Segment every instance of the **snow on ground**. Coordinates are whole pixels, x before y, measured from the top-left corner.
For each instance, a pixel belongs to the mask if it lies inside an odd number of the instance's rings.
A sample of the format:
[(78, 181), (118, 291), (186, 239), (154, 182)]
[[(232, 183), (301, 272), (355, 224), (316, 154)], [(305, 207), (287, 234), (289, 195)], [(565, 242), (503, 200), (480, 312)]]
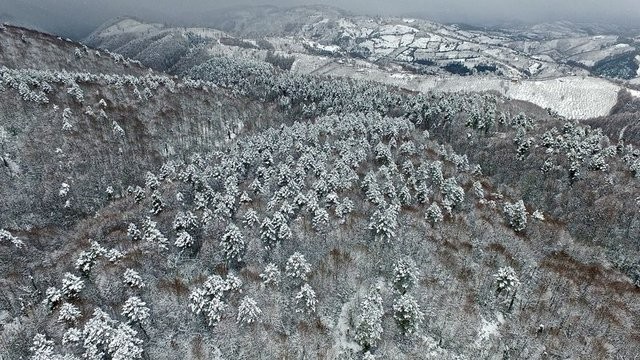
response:
[(496, 78), (484, 77), (450, 77), (434, 82), (428, 81), (421, 84), (420, 91), (435, 90), (450, 92), (481, 91), (493, 90), (511, 98), (531, 102), (543, 108), (550, 108), (565, 117), (581, 119), (607, 115), (617, 101), (618, 91), (622, 88), (604, 79), (589, 77), (568, 77), (546, 80), (529, 81), (525, 80), (516, 82)]
[(296, 53), (295, 56), (296, 59), (292, 65), (291, 72), (308, 74), (320, 71), (324, 67), (328, 64), (333, 63), (331, 59), (324, 57)]
[(316, 42), (310, 41), (306, 41), (306, 44), (311, 47), (315, 49), (331, 53), (336, 53), (340, 51), (341, 49), (339, 46), (335, 45), (324, 45)]
[[(374, 66), (364, 68), (356, 66), (338, 63), (328, 58), (299, 54), (295, 54), (297, 61), (293, 64), (292, 71), (300, 73), (348, 77), (357, 79), (375, 81), (416, 91), (427, 92), (431, 91), (454, 92), (473, 92), (494, 91), (513, 99), (531, 102), (543, 108), (549, 108), (566, 117), (580, 119), (603, 116), (608, 114), (617, 101), (618, 92), (623, 88), (605, 79), (585, 76), (562, 77), (543, 80), (523, 80), (517, 81), (487, 76), (423, 76), (398, 72), (389, 72)], [(634, 96), (640, 97), (640, 91), (635, 91)]]
[(542, 81), (524, 81), (512, 85), (506, 93), (510, 98), (529, 101), (544, 108), (551, 108), (563, 116), (571, 118), (586, 118), (607, 115), (617, 101), (619, 91), (621, 87), (603, 79), (590, 77), (567, 77)]
[(504, 316), (500, 313), (496, 313), (496, 321), (489, 321), (483, 318), (482, 321), (482, 326), (478, 334), (478, 338), (476, 340), (475, 344), (478, 348), (482, 347), (482, 343), (488, 340), (492, 337), (498, 337), (499, 335), (498, 327), (504, 323)]
[(419, 30), (415, 28), (409, 26), (403, 25), (384, 25), (380, 27), (378, 31), (380, 35), (401, 35), (415, 33), (419, 32)]
[(639, 55), (635, 57), (635, 60), (639, 67), (638, 66), (637, 72), (637, 76), (640, 77), (640, 55)]
[[(340, 354), (346, 350), (351, 350), (356, 353), (362, 350), (362, 348), (359, 344), (352, 340), (350, 333), (351, 331), (349, 322), (350, 314), (357, 305), (355, 300), (358, 298), (357, 294), (347, 302), (343, 304), (336, 326), (334, 328), (334, 335), (333, 335), (335, 343), (332, 349), (334, 356)], [(360, 295), (363, 296), (367, 294), (365, 293)]]

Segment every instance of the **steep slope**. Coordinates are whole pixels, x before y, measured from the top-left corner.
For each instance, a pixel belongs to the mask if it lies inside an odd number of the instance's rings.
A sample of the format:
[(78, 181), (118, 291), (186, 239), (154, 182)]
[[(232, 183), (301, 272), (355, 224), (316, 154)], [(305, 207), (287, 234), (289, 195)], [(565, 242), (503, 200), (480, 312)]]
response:
[(0, 29), (0, 62), (2, 66), (17, 69), (32, 69), (77, 72), (83, 72), (139, 75), (143, 74), (149, 70), (142, 67), (139, 62), (124, 57), (114, 53), (102, 53), (98, 51), (89, 49), (82, 44), (48, 34), (24, 28), (4, 24)]
[[(75, 44), (33, 31), (8, 27), (0, 34), (4, 50), (0, 56), (9, 59), (4, 64), (17, 66), (18, 70), (3, 67), (0, 71), (0, 95), (3, 111), (0, 115), (0, 192), (5, 200), (0, 204), (0, 222), (6, 227), (21, 229), (59, 225), (96, 212), (109, 197), (105, 192), (109, 186), (115, 197), (120, 197), (127, 185), (141, 178), (146, 170), (159, 166), (166, 157), (187, 151), (198, 151), (225, 140), (243, 127), (262, 126), (279, 120), (279, 115), (269, 108), (243, 99), (204, 82), (179, 80), (163, 75), (146, 74), (150, 71), (115, 54), (97, 57), (94, 50), (84, 49)], [(69, 186), (68, 196), (59, 195), (63, 183)], [(43, 70), (24, 69), (29, 65), (37, 66)], [(81, 57), (74, 56), (74, 51), (80, 51)]]

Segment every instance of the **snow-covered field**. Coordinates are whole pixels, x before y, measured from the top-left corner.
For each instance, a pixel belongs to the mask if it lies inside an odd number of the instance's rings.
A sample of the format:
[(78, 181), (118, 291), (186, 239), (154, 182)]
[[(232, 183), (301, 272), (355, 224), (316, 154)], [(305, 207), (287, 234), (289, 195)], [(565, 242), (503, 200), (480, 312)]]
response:
[(423, 91), (435, 90), (448, 92), (487, 91), (492, 90), (511, 98), (530, 102), (542, 107), (551, 109), (566, 117), (580, 119), (607, 115), (616, 102), (618, 92), (621, 87), (603, 79), (591, 77), (567, 77), (548, 80), (521, 81), (515, 82), (501, 79), (486, 77), (449, 77), (447, 78), (431, 79), (417, 78), (413, 80), (419, 82), (418, 90)]
[[(494, 91), (511, 98), (530, 102), (542, 107), (551, 109), (566, 117), (581, 119), (607, 115), (616, 102), (618, 93), (622, 87), (605, 79), (586, 76), (563, 77), (544, 80), (526, 80), (514, 81), (486, 76), (425, 76), (402, 73), (391, 73), (376, 67), (363, 68), (350, 66), (330, 61), (323, 61), (314, 56), (297, 56), (297, 60), (292, 70), (297, 72), (349, 77), (358, 79), (375, 81), (416, 91), (471, 92)], [(640, 97), (640, 91), (633, 94)]]

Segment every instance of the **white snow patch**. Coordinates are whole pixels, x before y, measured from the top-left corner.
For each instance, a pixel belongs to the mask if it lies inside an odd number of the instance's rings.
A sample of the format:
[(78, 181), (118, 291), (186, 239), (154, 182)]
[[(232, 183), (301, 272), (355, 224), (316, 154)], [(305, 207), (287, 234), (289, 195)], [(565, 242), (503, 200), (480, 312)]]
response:
[(413, 42), (414, 41), (415, 35), (413, 34), (403, 34), (400, 40), (400, 46), (407, 46)]
[(499, 337), (499, 331), (498, 329), (500, 325), (504, 323), (504, 316), (500, 313), (496, 313), (496, 321), (489, 321), (483, 318), (481, 319), (482, 325), (475, 343), (476, 346), (479, 347), (483, 344), (482, 343), (488, 340), (492, 337)]
[(416, 39), (408, 46), (415, 48), (426, 49), (430, 40), (430, 38), (421, 37)]
[(306, 41), (307, 45), (313, 48), (323, 51), (331, 53), (338, 53), (341, 49), (339, 46), (335, 45), (325, 45), (311, 41)]
[(378, 31), (380, 35), (401, 35), (420, 32), (419, 31), (419, 30), (415, 28), (409, 26), (403, 25), (384, 25), (380, 27), (379, 31)]
[(432, 90), (448, 92), (477, 92), (493, 90), (513, 99), (531, 102), (543, 108), (550, 108), (563, 116), (570, 118), (582, 119), (607, 115), (617, 101), (617, 94), (621, 87), (604, 79), (589, 77), (566, 77), (554, 79), (534, 81), (523, 80), (516, 82), (497, 78), (485, 77), (453, 77), (422, 77), (414, 79), (417, 83), (409, 86), (424, 92)]
[(390, 77), (396, 79), (413, 79), (413, 75), (409, 74), (399, 73), (393, 73), (395, 74), (391, 74)]

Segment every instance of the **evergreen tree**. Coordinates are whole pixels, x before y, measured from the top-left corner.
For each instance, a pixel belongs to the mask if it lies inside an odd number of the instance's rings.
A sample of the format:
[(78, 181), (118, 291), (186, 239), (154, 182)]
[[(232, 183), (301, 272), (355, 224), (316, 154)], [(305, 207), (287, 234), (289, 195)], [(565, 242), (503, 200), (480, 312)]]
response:
[(369, 229), (373, 230), (377, 239), (389, 242), (396, 236), (395, 232), (398, 226), (398, 222), (397, 220), (399, 209), (399, 205), (387, 205), (383, 203), (377, 207), (371, 218), (369, 225)]
[(403, 258), (394, 264), (393, 274), (394, 273), (393, 283), (395, 288), (402, 294), (404, 294), (414, 286), (417, 282), (417, 278), (419, 274), (418, 268), (413, 260), (409, 258)]
[(356, 319), (355, 330), (355, 340), (366, 350), (376, 346), (381, 339), (383, 331), (382, 320), (384, 313), (382, 297), (381, 297), (379, 288), (375, 288), (370, 291), (368, 295), (363, 301), (360, 306), (359, 315)]
[(394, 318), (404, 333), (406, 335), (410, 335), (416, 332), (419, 326), (424, 319), (424, 315), (414, 297), (408, 294), (404, 294), (395, 300), (393, 306), (394, 314)]
[(527, 217), (528, 213), (522, 200), (514, 204), (506, 202), (503, 209), (506, 217), (510, 225), (514, 231), (519, 232), (526, 228), (527, 221)]
[(79, 308), (75, 305), (70, 303), (63, 303), (60, 307), (58, 321), (70, 323), (74, 323), (81, 317), (81, 313)]
[(256, 301), (252, 297), (245, 296), (240, 303), (238, 307), (237, 323), (246, 324), (248, 325), (258, 321), (262, 314), (262, 310), (258, 306)]
[(116, 328), (115, 328), (108, 344), (107, 348), (112, 360), (130, 360), (142, 358), (143, 348), (143, 341), (136, 337), (137, 332), (129, 326), (125, 324), (121, 324)]
[(76, 298), (80, 292), (84, 287), (84, 282), (81, 278), (68, 272), (64, 274), (62, 282), (62, 290), (63, 294), (70, 298)]
[(164, 211), (165, 206), (164, 202), (160, 194), (157, 190), (154, 190), (151, 196), (152, 200), (152, 208), (151, 213), (155, 214), (153, 215), (158, 215), (163, 209)]
[(132, 269), (128, 268), (124, 271), (123, 278), (123, 282), (128, 286), (134, 288), (141, 288), (145, 287), (145, 284), (138, 272)]
[(238, 227), (234, 224), (230, 223), (227, 227), (224, 233), (221, 238), (220, 245), (221, 245), (225, 260), (229, 262), (233, 261), (238, 262), (242, 261), (246, 248), (242, 233)]
[(441, 209), (438, 205), (437, 203), (433, 202), (429, 207), (426, 212), (425, 217), (427, 220), (433, 224), (435, 224), (443, 221), (444, 218)]
[(266, 265), (264, 272), (260, 274), (260, 278), (263, 279), (263, 284), (268, 285), (279, 285), (281, 280), (281, 273), (277, 266), (273, 262)]
[(127, 299), (124, 304), (122, 308), (122, 315), (128, 318), (130, 323), (136, 322), (137, 323), (144, 324), (149, 317), (150, 313), (149, 309), (146, 305), (146, 303), (136, 296), (132, 296)]
[(301, 288), (299, 292), (295, 294), (296, 305), (297, 307), (296, 312), (306, 312), (311, 313), (315, 312), (316, 302), (317, 304), (316, 294), (314, 290), (309, 285), (305, 283)]

